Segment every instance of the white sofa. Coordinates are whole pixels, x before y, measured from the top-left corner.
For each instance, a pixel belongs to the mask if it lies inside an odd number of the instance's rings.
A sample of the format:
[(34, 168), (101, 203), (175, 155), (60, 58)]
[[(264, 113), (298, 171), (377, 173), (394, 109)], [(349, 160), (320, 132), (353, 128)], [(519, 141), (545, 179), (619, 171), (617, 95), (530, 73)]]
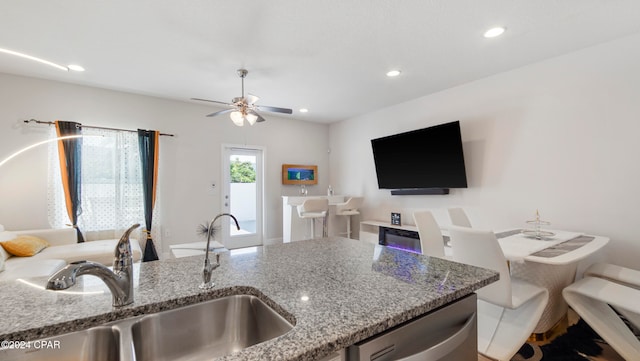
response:
[[(21, 257), (11, 256), (0, 245), (0, 255), (4, 260), (4, 270), (0, 271), (0, 281), (34, 277), (50, 276), (70, 262), (85, 260), (97, 262), (112, 267), (115, 249), (118, 239), (100, 240), (81, 243), (77, 243), (76, 231), (72, 228), (17, 231), (7, 231), (0, 228), (0, 242), (12, 239), (19, 235), (28, 235), (38, 237), (47, 241), (50, 245), (32, 257)], [(139, 262), (142, 256), (142, 252), (138, 240), (131, 239), (133, 262)]]

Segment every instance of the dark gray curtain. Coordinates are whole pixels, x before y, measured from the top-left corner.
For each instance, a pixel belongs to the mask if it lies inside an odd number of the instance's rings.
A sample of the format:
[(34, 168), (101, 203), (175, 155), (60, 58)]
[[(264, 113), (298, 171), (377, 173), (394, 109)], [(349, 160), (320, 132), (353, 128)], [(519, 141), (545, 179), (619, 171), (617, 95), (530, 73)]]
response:
[[(58, 141), (58, 148), (62, 181), (64, 189), (66, 206), (69, 218), (72, 222), (72, 226), (76, 229), (78, 243), (85, 242), (81, 231), (77, 225), (77, 219), (82, 212), (81, 201), (81, 160), (82, 138), (72, 138)], [(81, 135), (82, 131), (80, 123), (64, 121), (55, 121), (57, 137)]]
[(144, 247), (143, 262), (159, 260), (151, 235), (152, 219), (156, 193), (158, 166), (159, 132), (138, 129), (138, 136), (140, 155), (142, 165), (142, 169), (144, 200), (146, 235), (146, 241)]

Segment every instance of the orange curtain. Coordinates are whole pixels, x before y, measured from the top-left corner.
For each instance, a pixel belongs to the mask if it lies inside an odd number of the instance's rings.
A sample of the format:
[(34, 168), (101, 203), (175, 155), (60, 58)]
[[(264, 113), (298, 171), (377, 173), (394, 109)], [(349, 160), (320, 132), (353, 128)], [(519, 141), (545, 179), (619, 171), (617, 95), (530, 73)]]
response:
[[(84, 242), (83, 236), (77, 225), (77, 219), (82, 212), (81, 201), (81, 160), (82, 138), (78, 138), (64, 139), (58, 140), (58, 150), (62, 183), (64, 189), (67, 212), (72, 225), (76, 230), (78, 243)], [(56, 120), (55, 125), (58, 138), (68, 136), (81, 135), (82, 131), (80, 123)]]

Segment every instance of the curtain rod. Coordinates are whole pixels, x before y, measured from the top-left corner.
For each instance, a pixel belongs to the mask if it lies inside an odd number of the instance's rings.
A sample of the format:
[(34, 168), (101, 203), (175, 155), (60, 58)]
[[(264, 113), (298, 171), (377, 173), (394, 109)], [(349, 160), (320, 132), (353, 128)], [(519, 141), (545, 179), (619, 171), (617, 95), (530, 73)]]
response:
[[(94, 126), (80, 125), (80, 127), (96, 129), (114, 130), (119, 131), (133, 132), (137, 132), (137, 130), (122, 129), (116, 128), (104, 127)], [(55, 124), (54, 122), (35, 120), (37, 119), (27, 119), (29, 120), (24, 120), (24, 123), (29, 123), (34, 122), (38, 124), (56, 125)], [(160, 133), (161, 136), (168, 136), (173, 137), (176, 135), (172, 134)]]

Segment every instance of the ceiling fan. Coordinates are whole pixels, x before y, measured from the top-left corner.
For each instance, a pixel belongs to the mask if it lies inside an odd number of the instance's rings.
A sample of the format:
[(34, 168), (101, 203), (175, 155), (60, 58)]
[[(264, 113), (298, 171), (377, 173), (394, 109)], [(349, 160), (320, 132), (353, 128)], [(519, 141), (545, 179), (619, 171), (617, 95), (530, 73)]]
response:
[(230, 117), (234, 124), (238, 126), (243, 126), (245, 120), (251, 125), (265, 120), (257, 111), (275, 112), (278, 113), (292, 114), (292, 110), (290, 109), (255, 104), (260, 99), (256, 96), (251, 94), (244, 95), (244, 79), (249, 72), (245, 69), (238, 69), (237, 73), (241, 79), (242, 83), (242, 96), (233, 98), (230, 103), (198, 98), (190, 98), (193, 100), (222, 104), (231, 107), (230, 109), (222, 110), (206, 115), (208, 117), (212, 117), (223, 114), (230, 113)]

